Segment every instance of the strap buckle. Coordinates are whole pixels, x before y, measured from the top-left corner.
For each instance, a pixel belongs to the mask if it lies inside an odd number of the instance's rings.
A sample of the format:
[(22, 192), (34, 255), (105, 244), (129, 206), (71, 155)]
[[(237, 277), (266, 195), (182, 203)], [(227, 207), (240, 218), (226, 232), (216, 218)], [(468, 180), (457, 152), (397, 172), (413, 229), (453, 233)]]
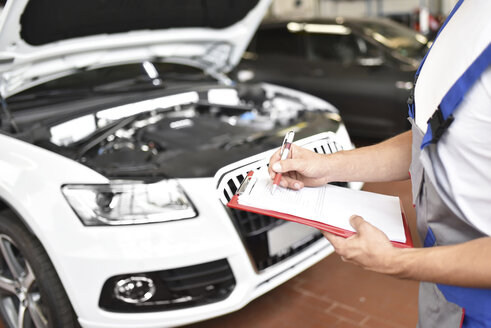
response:
[(454, 119), (453, 115), (449, 115), (446, 120), (444, 119), (440, 106), (438, 108), (433, 114), (428, 121), (429, 124), (431, 129), (432, 135), (432, 139), (429, 143), (437, 143), (443, 134), (448, 128), (454, 120)]

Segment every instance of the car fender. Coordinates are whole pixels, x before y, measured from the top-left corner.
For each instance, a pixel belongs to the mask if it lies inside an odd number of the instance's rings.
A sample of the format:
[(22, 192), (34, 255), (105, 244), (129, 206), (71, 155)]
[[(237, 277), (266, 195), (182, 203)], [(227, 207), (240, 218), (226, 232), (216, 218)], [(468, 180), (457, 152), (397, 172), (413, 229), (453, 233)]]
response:
[(75, 183), (96, 184), (107, 183), (108, 179), (91, 169), (81, 164), (57, 154), (6, 135), (0, 134), (1, 155), (0, 160), (0, 197), (15, 213), (24, 223), (29, 230), (36, 236), (43, 246), (63, 283), (68, 280), (64, 278), (63, 267), (58, 260), (58, 254), (63, 253), (63, 244), (82, 241), (66, 240), (66, 236), (71, 235), (63, 232), (85, 229), (65, 199), (61, 191), (61, 185)]

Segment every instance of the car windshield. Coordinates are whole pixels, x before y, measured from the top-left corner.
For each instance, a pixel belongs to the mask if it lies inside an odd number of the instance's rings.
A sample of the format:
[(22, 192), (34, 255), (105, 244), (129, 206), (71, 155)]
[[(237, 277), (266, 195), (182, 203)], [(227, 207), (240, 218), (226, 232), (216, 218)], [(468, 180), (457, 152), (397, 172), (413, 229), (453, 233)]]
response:
[(166, 88), (171, 85), (176, 85), (182, 82), (204, 82), (217, 81), (200, 69), (190, 66), (171, 63), (157, 63), (145, 61), (147, 62), (119, 65), (94, 69), (80, 70), (75, 73), (36, 86), (9, 97), (7, 101), (12, 112), (32, 107), (34, 101), (38, 105), (45, 105), (86, 98), (92, 96), (122, 93), (151, 91)]
[(392, 50), (405, 57), (417, 59), (421, 59), (427, 50), (428, 39), (424, 36), (402, 25), (386, 20), (378, 22), (363, 22), (363, 32), (370, 37)]

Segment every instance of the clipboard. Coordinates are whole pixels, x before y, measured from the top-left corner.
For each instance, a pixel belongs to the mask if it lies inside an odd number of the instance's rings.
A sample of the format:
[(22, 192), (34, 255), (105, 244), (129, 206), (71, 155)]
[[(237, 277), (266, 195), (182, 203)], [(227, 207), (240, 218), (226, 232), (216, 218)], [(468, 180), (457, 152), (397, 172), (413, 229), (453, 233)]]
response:
[[(253, 176), (254, 171), (250, 171), (236, 192), (227, 204), (228, 207), (233, 209), (242, 210), (273, 217), (303, 224), (347, 238), (355, 234), (355, 232), (321, 222), (300, 217), (289, 214), (271, 210), (245, 205), (239, 203), (239, 198), (248, 188)], [(413, 248), (413, 243), (408, 223), (401, 202), (400, 203), (402, 222), (406, 239), (406, 242), (390, 241), (394, 246), (400, 248)]]

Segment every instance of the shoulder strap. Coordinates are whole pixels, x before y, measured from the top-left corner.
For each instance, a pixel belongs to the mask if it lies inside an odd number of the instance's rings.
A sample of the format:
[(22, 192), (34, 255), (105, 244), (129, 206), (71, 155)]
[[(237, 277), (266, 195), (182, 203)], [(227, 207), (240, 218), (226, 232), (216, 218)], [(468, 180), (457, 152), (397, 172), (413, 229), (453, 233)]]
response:
[(453, 121), (453, 113), (458, 107), (465, 95), (491, 63), (491, 42), (452, 86), (444, 96), (438, 108), (430, 118), (428, 121), (428, 128), (422, 142), (421, 149), (422, 149), (431, 143), (436, 143)]

